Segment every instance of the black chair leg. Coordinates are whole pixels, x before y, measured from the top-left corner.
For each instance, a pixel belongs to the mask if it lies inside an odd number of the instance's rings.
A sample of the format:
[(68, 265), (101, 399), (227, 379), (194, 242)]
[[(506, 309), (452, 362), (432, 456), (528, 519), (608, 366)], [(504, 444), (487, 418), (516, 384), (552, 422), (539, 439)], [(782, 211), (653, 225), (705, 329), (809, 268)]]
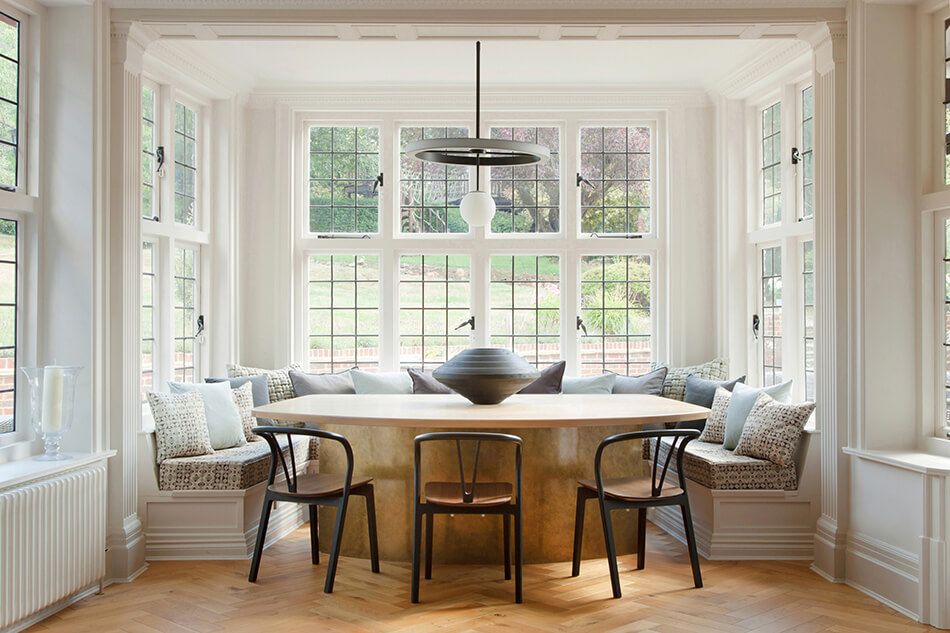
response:
[(688, 500), (681, 505), (684, 524), (694, 581), (695, 588), (702, 588), (703, 584), (693, 525)]
[(618, 567), (616, 556), (616, 551), (613, 533), (610, 512), (605, 502), (601, 499), (600, 506), (607, 554), (613, 597), (616, 598), (621, 598), (621, 591)]
[(585, 509), (587, 497), (583, 492), (583, 488), (579, 487), (576, 496), (576, 506), (574, 534), (572, 572), (570, 576), (575, 577), (579, 575), (580, 569), (582, 550)]
[(318, 506), (310, 505), (309, 508), (310, 533), (311, 547), (311, 557), (313, 565), (318, 565), (320, 561), (319, 558), (319, 545), (318, 522)]
[(337, 514), (328, 565), (324, 591), (326, 593), (332, 593), (340, 551), (340, 546), (342, 538), (348, 501), (348, 497), (344, 496), (337, 507)]
[(372, 484), (368, 484), (365, 496), (369, 537), (369, 542), (371, 558), (371, 569), (373, 573), (380, 573), (378, 546), (374, 490)]
[(522, 513), (519, 500), (519, 504), (514, 517), (515, 524), (514, 528), (515, 532), (515, 602), (519, 604), (523, 603), (523, 580), (522, 575), (523, 569), (523, 545), (522, 540), (523, 536), (522, 523)]
[(248, 578), (249, 582), (256, 582), (258, 576), (270, 513), (273, 502), (269, 496), (265, 495), (262, 510), (254, 552)]
[(419, 589), (421, 537), (421, 513), (417, 508), (414, 513), (413, 542), (412, 564), (411, 585), (411, 603), (419, 603)]
[(511, 547), (510, 543), (511, 539), (511, 516), (508, 514), (504, 514), (503, 517), (504, 553), (504, 562), (505, 580), (511, 580)]
[(432, 573), (432, 557), (433, 543), (434, 515), (431, 513), (427, 513), (425, 519), (425, 527), (426, 531), (425, 540), (425, 579), (427, 580), (431, 579)]
[(640, 570), (644, 569), (645, 565), (646, 525), (647, 512), (646, 508), (640, 508), (638, 511), (638, 520), (637, 565), (637, 569)]

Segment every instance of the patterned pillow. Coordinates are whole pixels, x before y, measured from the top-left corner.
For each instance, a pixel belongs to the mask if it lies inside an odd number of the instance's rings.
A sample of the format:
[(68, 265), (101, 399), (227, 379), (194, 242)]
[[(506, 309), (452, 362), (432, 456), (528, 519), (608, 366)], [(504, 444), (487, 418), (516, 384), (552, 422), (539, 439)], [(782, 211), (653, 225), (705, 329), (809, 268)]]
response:
[(777, 402), (770, 395), (762, 394), (753, 406), (745, 423), (740, 440), (735, 449), (734, 454), (766, 459), (779, 466), (786, 466), (792, 463), (804, 427), (815, 408), (814, 401), (796, 405)]
[[(711, 380), (723, 381), (728, 380), (728, 361), (724, 358), (719, 358), (699, 365), (683, 367), (670, 367), (665, 380), (662, 395), (664, 397), (684, 401), (687, 377), (692, 375)], [(653, 369), (666, 366), (662, 363), (653, 363)]]
[(276, 371), (238, 365), (228, 365), (228, 378), (234, 378), (247, 376), (264, 375), (267, 380), (269, 399), (271, 403), (296, 397), (293, 384), (289, 375), (290, 370), (302, 371), (302, 365), (294, 363)]
[(240, 416), (244, 435), (248, 442), (262, 440), (264, 438), (253, 433), (253, 429), (258, 424), (252, 413), (254, 405), (253, 396), (253, 387), (250, 382), (246, 382), (239, 387), (232, 390), (232, 396)]
[(155, 429), (158, 463), (171, 458), (210, 454), (214, 452), (210, 440), (203, 399), (200, 393), (193, 391), (179, 394), (157, 393), (148, 393), (147, 397), (155, 424)]
[(731, 396), (731, 392), (723, 387), (717, 387), (715, 391), (710, 414), (706, 421), (705, 426), (698, 440), (704, 442), (722, 444), (724, 440), (726, 416)]

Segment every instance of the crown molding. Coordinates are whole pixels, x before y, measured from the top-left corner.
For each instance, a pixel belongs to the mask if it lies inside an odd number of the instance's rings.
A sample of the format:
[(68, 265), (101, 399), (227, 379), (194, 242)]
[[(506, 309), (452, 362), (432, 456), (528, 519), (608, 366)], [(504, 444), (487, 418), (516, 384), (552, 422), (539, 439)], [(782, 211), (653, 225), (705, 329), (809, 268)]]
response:
[(791, 40), (786, 43), (776, 47), (735, 70), (710, 86), (710, 91), (725, 98), (744, 98), (763, 80), (773, 78), (797, 63), (804, 66), (811, 48), (808, 43), (801, 40)]
[[(249, 95), (247, 105), (253, 109), (269, 109), (279, 106), (299, 111), (353, 111), (376, 112), (410, 111), (456, 111), (470, 113), (474, 106), (474, 96), (471, 86), (457, 87), (432, 87), (378, 86), (371, 89), (346, 89), (340, 86), (327, 86), (302, 90), (258, 91)], [(482, 92), (482, 111), (510, 112), (515, 111), (580, 111), (651, 110), (685, 107), (705, 107), (711, 103), (705, 90), (689, 88), (677, 89), (647, 87), (634, 89), (612, 86), (560, 86), (507, 90), (499, 89)]]
[(205, 99), (229, 98), (241, 93), (249, 91), (250, 87), (246, 82), (229, 71), (213, 65), (206, 60), (191, 54), (187, 55), (165, 41), (160, 40), (149, 46), (143, 62), (143, 71), (158, 80), (174, 83), (183, 83), (182, 88), (198, 97)]
[(440, 10), (494, 10), (543, 9), (548, 10), (569, 9), (580, 11), (657, 9), (672, 10), (719, 9), (840, 9), (846, 7), (847, 0), (390, 0), (386, 1), (378, 0), (113, 0), (112, 7), (118, 9), (144, 9), (157, 10), (168, 9), (211, 10), (227, 9), (234, 10), (270, 10), (277, 9), (300, 10)]

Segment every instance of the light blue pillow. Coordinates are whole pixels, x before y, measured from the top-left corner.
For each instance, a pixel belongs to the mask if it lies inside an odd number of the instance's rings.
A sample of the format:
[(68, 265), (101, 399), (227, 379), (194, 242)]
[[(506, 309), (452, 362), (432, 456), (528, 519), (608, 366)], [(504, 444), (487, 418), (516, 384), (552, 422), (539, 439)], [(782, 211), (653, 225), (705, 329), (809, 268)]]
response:
[(359, 395), (380, 394), (411, 394), (413, 390), (412, 380), (407, 371), (394, 372), (374, 373), (353, 369), (349, 371), (353, 384), (355, 393)]
[(611, 394), (617, 378), (616, 374), (610, 373), (591, 377), (565, 377), (562, 382), (562, 394)]
[(212, 383), (179, 383), (169, 382), (170, 392), (175, 393), (196, 392), (200, 394), (203, 401), (207, 425), (212, 448), (216, 450), (244, 445), (247, 443), (240, 413), (234, 401), (231, 387), (228, 382)]
[(733, 388), (726, 414), (726, 418), (723, 447), (728, 450), (734, 450), (738, 444), (747, 418), (754, 404), (762, 393), (766, 393), (778, 402), (788, 403), (791, 398), (792, 380), (765, 388), (754, 388), (738, 382)]

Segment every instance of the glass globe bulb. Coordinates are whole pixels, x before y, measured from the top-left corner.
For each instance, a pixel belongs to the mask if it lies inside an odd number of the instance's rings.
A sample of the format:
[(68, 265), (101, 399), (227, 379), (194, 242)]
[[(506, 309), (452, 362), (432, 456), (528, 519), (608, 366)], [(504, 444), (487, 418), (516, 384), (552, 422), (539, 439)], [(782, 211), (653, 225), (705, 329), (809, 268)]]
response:
[(496, 206), (492, 196), (488, 192), (476, 190), (468, 193), (463, 198), (460, 205), (460, 212), (463, 219), (472, 227), (482, 227), (486, 226), (491, 222), (496, 210)]

